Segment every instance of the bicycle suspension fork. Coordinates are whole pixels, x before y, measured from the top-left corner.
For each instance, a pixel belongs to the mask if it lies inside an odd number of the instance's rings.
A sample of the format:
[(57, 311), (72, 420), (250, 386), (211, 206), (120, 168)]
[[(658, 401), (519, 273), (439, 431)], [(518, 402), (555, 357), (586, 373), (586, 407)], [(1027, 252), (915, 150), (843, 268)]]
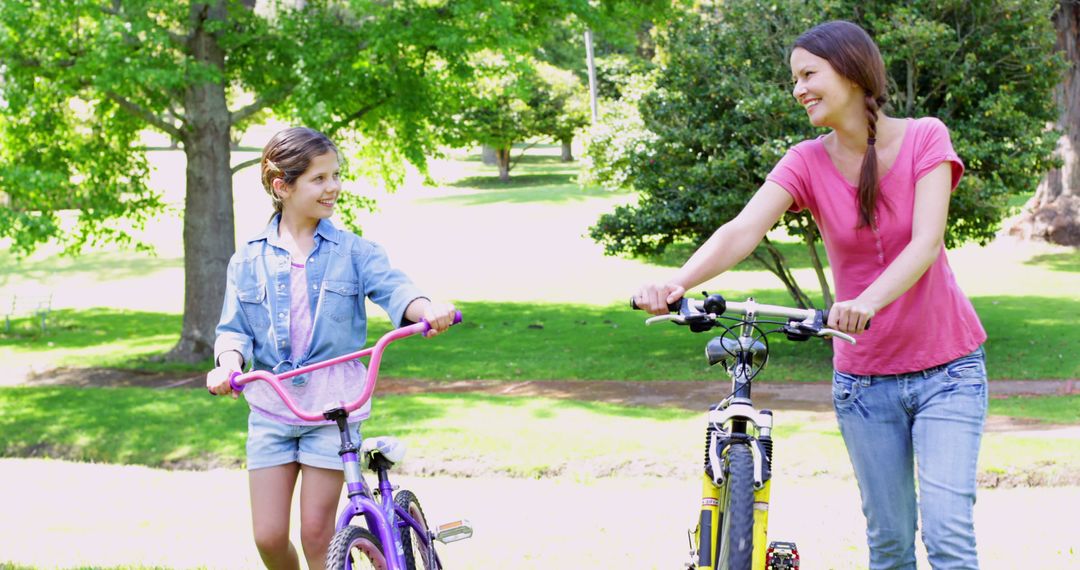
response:
[[(691, 568), (714, 570), (715, 566), (720, 536), (725, 514), (723, 509), (728, 488), (727, 476), (725, 472), (726, 450), (733, 445), (746, 445), (751, 452), (754, 464), (753, 475), (754, 496), (753, 531), (754, 548), (752, 566), (754, 570), (764, 570), (767, 541), (768, 512), (771, 488), (772, 442), (772, 412), (767, 410), (756, 411), (747, 403), (737, 403), (710, 412), (706, 433), (704, 467), (702, 481), (702, 497), (699, 518), (693, 542), (698, 550), (692, 552), (693, 560)], [(756, 427), (758, 436), (756, 438), (744, 431), (748, 424)], [(720, 426), (731, 425), (732, 432), (723, 431)]]

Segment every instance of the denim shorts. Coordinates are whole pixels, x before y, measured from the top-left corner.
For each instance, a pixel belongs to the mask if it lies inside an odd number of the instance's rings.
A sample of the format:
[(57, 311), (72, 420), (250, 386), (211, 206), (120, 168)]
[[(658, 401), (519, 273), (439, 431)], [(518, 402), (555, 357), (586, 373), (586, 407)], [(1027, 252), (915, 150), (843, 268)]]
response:
[[(341, 446), (340, 433), (336, 425), (291, 425), (272, 420), (252, 410), (249, 414), (247, 445), (247, 469), (253, 470), (294, 463), (327, 469), (342, 470), (343, 465), (338, 453)], [(361, 441), (359, 422), (349, 424), (350, 434), (354, 444), (359, 445)]]

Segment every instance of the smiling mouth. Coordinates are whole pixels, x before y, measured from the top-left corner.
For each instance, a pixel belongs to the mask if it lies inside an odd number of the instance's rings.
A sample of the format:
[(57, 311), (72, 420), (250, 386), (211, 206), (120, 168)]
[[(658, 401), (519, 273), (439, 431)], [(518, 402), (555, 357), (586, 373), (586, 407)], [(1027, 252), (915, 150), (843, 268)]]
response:
[(319, 204), (324, 206), (325, 207), (332, 208), (336, 205), (336, 200), (322, 200), (318, 201)]
[(809, 110), (814, 107), (819, 103), (820, 103), (820, 99), (811, 99), (804, 102), (803, 105), (806, 110)]

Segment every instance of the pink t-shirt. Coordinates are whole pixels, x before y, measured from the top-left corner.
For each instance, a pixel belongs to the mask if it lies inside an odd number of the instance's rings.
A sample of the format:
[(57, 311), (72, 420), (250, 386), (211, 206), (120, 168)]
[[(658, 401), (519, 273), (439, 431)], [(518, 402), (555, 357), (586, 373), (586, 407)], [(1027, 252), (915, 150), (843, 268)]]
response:
[[(766, 178), (785, 188), (795, 200), (791, 211), (810, 210), (821, 232), (833, 273), (837, 302), (855, 298), (877, 278), (911, 241), (916, 181), (946, 160), (952, 165), (952, 186), (955, 190), (965, 168), (953, 148), (946, 126), (936, 118), (909, 119), (900, 150), (893, 166), (879, 178), (880, 195), (876, 211), (877, 230), (858, 226), (857, 188), (844, 179), (828, 155), (821, 137), (801, 142), (790, 149)], [(913, 372), (940, 365), (974, 351), (987, 336), (969, 300), (958, 287), (943, 245), (940, 254), (915, 285), (876, 314), (869, 330), (859, 335), (855, 346), (840, 341), (834, 342), (834, 367), (841, 372), (859, 375), (880, 375)]]

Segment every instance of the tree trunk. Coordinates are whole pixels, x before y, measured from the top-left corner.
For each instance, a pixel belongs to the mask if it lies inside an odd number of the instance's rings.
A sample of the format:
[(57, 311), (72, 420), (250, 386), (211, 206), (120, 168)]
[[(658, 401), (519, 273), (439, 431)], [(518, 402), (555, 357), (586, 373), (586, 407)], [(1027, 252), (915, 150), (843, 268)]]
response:
[(807, 245), (810, 258), (821, 288), (823, 300), (823, 309), (827, 311), (833, 303), (833, 297), (831, 291), (817, 248), (817, 244), (819, 240), (819, 233), (816, 227), (812, 226), (803, 229), (805, 244)]
[(813, 301), (802, 291), (792, 273), (782, 253), (772, 243), (767, 237), (762, 239), (761, 246), (770, 254), (768, 259), (756, 249), (752, 254), (753, 258), (779, 278), (784, 284), (789, 294), (800, 308), (813, 308)]
[(497, 152), (495, 148), (489, 145), (484, 144), (486, 145), (482, 145), (482, 163), (489, 166), (493, 166), (497, 164)]
[(511, 147), (497, 149), (496, 153), (499, 172), (499, 179), (504, 182), (508, 182), (510, 179), (510, 169)]
[(561, 154), (561, 162), (571, 162), (575, 159), (572, 154), (572, 139), (561, 140), (562, 151)]
[[(187, 160), (185, 206), (183, 228), (185, 267), (184, 315), (180, 340), (167, 357), (172, 360), (195, 362), (212, 357), (215, 331), (224, 297), (227, 265), (235, 247), (232, 182), (230, 163), (230, 116), (227, 104), (224, 84), (219, 80), (191, 85), (186, 91), (184, 107), (187, 114), (187, 123), (183, 143)], [(198, 61), (224, 72), (224, 52), (210, 33), (205, 30), (205, 20), (193, 35), (189, 45), (191, 55)], [(224, 7), (220, 2), (208, 11), (209, 18), (225, 18)]]
[(1055, 94), (1061, 111), (1058, 127), (1064, 134), (1059, 140), (1056, 151), (1063, 161), (1062, 167), (1050, 171), (1038, 187), (1034, 196), (1025, 206), (1020, 216), (1010, 229), (1010, 233), (1028, 238), (1036, 238), (1063, 245), (1080, 246), (1080, 158), (1077, 153), (1080, 149), (1080, 0), (1062, 0), (1054, 17), (1058, 38), (1057, 46), (1071, 65)]

